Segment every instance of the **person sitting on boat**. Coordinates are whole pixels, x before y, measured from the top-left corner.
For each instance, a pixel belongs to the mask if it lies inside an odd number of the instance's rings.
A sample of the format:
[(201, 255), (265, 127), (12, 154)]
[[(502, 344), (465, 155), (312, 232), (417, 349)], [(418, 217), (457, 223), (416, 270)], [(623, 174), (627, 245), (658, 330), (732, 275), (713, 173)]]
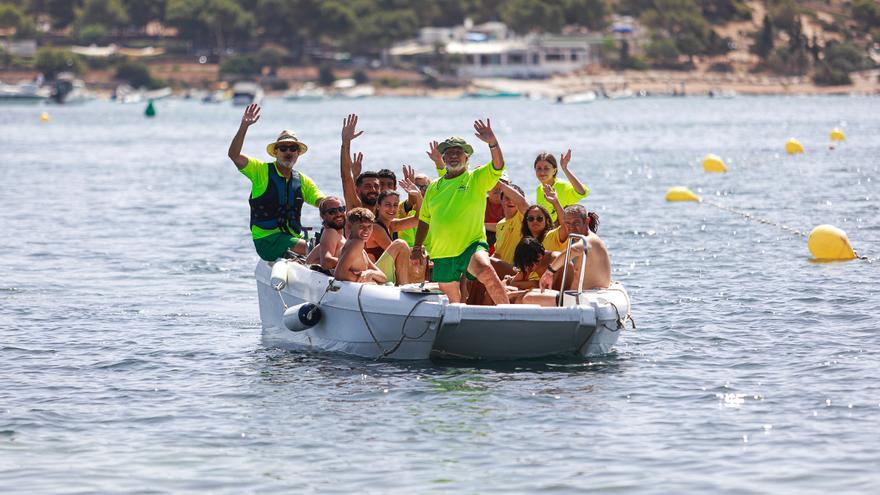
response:
[(424, 264), (426, 254), (423, 243), (430, 227), (432, 231), (431, 254), (434, 264), (432, 278), (453, 304), (461, 302), (462, 296), (459, 281), (463, 275), (480, 280), (485, 286), (492, 300), (497, 304), (508, 303), (506, 292), (490, 261), (484, 223), (487, 192), (494, 187), (504, 170), (504, 161), (499, 144), (489, 121), (478, 120), (474, 124), (475, 134), (482, 141), (488, 144), (492, 159), (486, 164), (472, 171), (467, 169), (468, 162), (474, 148), (461, 138), (450, 138), (437, 145), (447, 171), (445, 175), (430, 185), (426, 193), (419, 216), (420, 220), (412, 253), (413, 262)]
[[(389, 281), (393, 283), (406, 284), (419, 278), (424, 279), (424, 272), (421, 265), (414, 268), (410, 262), (411, 251), (409, 245), (402, 239), (398, 238), (398, 231), (417, 226), (419, 220), (417, 216), (402, 218), (397, 218), (400, 200), (398, 192), (389, 189), (380, 193), (378, 201), (376, 227), (366, 245), (365, 249), (370, 257), (387, 276)], [(399, 182), (416, 206), (417, 213), (421, 207), (422, 199), (419, 191), (415, 184), (407, 180)], [(414, 272), (410, 277), (410, 270)]]
[(509, 184), (502, 178), (495, 187), (501, 190), (501, 201), (504, 217), (496, 223), (496, 238), (495, 251), (493, 257), (500, 260), (513, 267), (514, 252), (522, 236), (521, 236), (524, 214), (529, 206), (520, 187), (514, 184)]
[(546, 236), (555, 226), (550, 214), (544, 206), (535, 204), (529, 206), (524, 215), (521, 230), (521, 237), (532, 237), (543, 243)]
[[(595, 212), (587, 212), (583, 205), (570, 205), (564, 209), (564, 220), (569, 232), (587, 236), (587, 255), (583, 286), (583, 290), (591, 290), (608, 288), (611, 283), (611, 261), (605, 243), (597, 234), (599, 219)], [(539, 290), (531, 291), (523, 297), (523, 303), (531, 303), (552, 306), (556, 304), (557, 294), (552, 290), (555, 274), (563, 269), (564, 261), (564, 256), (559, 256), (550, 263), (539, 280)], [(584, 249), (584, 244), (582, 240), (578, 239), (572, 242), (570, 257), (571, 262), (569, 269), (573, 276), (565, 281), (566, 290), (578, 289), (581, 275), (580, 271)]]
[(392, 170), (388, 169), (380, 169), (377, 173), (379, 179), (380, 187), (380, 191), (384, 191), (388, 190), (397, 191), (397, 181), (396, 174)]
[(358, 116), (350, 113), (344, 120), (342, 130), (342, 144), (340, 154), (340, 172), (343, 190), (343, 196), (349, 208), (360, 207), (367, 207), (375, 212), (378, 196), (382, 190), (378, 173), (373, 171), (362, 171), (363, 153), (351, 154), (351, 144), (352, 140), (362, 135), (363, 131), (356, 131)]
[[(545, 250), (549, 251), (564, 252), (568, 244), (568, 230), (564, 221), (559, 221), (557, 228), (552, 228), (545, 234), (541, 240)], [(560, 219), (564, 219), (564, 209), (559, 202), (556, 192), (551, 186), (547, 184), (542, 185), (545, 197), (553, 206), (554, 211)]]
[[(554, 156), (549, 153), (542, 153), (537, 156), (534, 162), (535, 173), (540, 182), (536, 190), (536, 203), (542, 206), (549, 211), (554, 222), (558, 221), (558, 215), (549, 200), (545, 197), (543, 185), (548, 185), (554, 189), (562, 208), (577, 203), (588, 196), (590, 192), (570, 170), (568, 166), (571, 159), (571, 149), (561, 156), (558, 166)], [(569, 181), (556, 178), (560, 167)]]
[(243, 155), (241, 151), (247, 129), (260, 119), (260, 106), (253, 103), (246, 108), (239, 128), (228, 150), (228, 155), (242, 174), (252, 182), (250, 197), (250, 222), (252, 237), (257, 253), (263, 260), (270, 261), (295, 254), (306, 255), (307, 243), (302, 237), (304, 230), (301, 224), (301, 213), (303, 202), (318, 207), (325, 196), (313, 181), (303, 173), (292, 170), (297, 161), (309, 148), (290, 131), (282, 131), (274, 142), (267, 145), (267, 153), (275, 158), (275, 162), (268, 163)]
[[(516, 248), (514, 256), (514, 262), (517, 272), (514, 276), (506, 277), (505, 282), (508, 287), (519, 290), (539, 289), (539, 280), (553, 261), (564, 254), (545, 250), (541, 242), (534, 238), (526, 236), (522, 238)], [(561, 272), (557, 271), (554, 275), (552, 287), (558, 289), (561, 285)]]
[(320, 235), (320, 241), (307, 256), (306, 265), (318, 265), (327, 272), (332, 272), (336, 267), (341, 249), (345, 242), (344, 229), (346, 220), (345, 213), (346, 208), (337, 196), (327, 196), (321, 204), (319, 210), (323, 228)]
[(364, 249), (367, 241), (372, 233), (376, 216), (368, 209), (361, 207), (357, 207), (350, 210), (346, 216), (346, 232), (347, 238), (342, 248), (334, 274), (335, 280), (366, 283), (385, 284), (388, 280), (386, 276), (369, 257)]

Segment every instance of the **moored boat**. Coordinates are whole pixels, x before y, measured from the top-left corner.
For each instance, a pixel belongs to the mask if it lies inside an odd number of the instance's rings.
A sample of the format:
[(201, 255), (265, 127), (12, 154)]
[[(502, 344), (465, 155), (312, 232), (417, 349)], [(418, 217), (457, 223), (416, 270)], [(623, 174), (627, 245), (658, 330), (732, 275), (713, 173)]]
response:
[(232, 89), (232, 104), (235, 106), (245, 106), (253, 103), (257, 104), (261, 103), (265, 93), (261, 86), (252, 82), (237, 82)]

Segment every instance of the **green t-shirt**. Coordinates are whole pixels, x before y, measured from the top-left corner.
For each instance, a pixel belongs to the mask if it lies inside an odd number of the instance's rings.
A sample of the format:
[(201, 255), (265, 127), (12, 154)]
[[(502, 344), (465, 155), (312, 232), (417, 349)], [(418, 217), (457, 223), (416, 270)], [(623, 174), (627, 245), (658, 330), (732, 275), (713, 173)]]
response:
[[(247, 165), (239, 171), (252, 182), (251, 195), (252, 199), (261, 196), (267, 189), (269, 180), (268, 169), (269, 166), (275, 166), (279, 175), (281, 175), (275, 162), (266, 163), (254, 158), (249, 157)], [(317, 206), (317, 202), (325, 196), (312, 180), (304, 174), (299, 172), (303, 197), (305, 202), (313, 206)], [(280, 232), (279, 228), (267, 230), (256, 226), (251, 227), (253, 239), (259, 239)], [(290, 233), (295, 237), (302, 237), (294, 232)]]
[(484, 219), (486, 204), (486, 193), (495, 186), (504, 171), (494, 169), (492, 161), (474, 170), (467, 170), (455, 178), (447, 179), (445, 175), (431, 184), (426, 192), (419, 218), (430, 226), (431, 239), (430, 254), (432, 258), (443, 258), (459, 256), (473, 243), (479, 241), (486, 242)]
[[(586, 198), (589, 194), (590, 190), (585, 185), (583, 194), (578, 193), (572, 185), (566, 180), (556, 179), (553, 187), (559, 200), (560, 205), (564, 208), (570, 205), (577, 204), (581, 199)], [(543, 191), (543, 185), (539, 184), (536, 190), (536, 200), (537, 204), (545, 207), (550, 213), (555, 222), (557, 219), (557, 213), (551, 203), (545, 197)]]

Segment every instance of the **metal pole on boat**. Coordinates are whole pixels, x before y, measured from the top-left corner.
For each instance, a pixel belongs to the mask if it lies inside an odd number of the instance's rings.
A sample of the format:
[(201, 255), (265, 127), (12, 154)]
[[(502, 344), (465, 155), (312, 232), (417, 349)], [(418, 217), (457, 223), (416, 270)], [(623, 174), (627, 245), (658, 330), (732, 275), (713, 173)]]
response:
[(576, 303), (579, 304), (579, 300), (580, 294), (583, 290), (583, 284), (585, 276), (586, 262), (588, 251), (588, 247), (587, 236), (570, 232), (568, 245), (566, 250), (561, 289), (558, 298), (557, 305), (562, 307), (565, 290), (565, 282), (567, 278), (567, 271), (570, 258), (570, 252), (573, 244), (572, 240), (581, 240), (584, 245), (584, 251), (581, 264), (580, 277), (576, 299)]

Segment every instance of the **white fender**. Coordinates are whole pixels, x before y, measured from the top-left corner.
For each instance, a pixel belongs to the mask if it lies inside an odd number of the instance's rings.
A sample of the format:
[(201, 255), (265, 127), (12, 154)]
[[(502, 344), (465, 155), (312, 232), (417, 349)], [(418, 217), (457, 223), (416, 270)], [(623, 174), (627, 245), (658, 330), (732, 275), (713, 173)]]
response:
[(287, 260), (282, 259), (275, 262), (272, 268), (270, 279), (270, 284), (275, 290), (279, 291), (285, 288), (288, 282), (288, 269)]

